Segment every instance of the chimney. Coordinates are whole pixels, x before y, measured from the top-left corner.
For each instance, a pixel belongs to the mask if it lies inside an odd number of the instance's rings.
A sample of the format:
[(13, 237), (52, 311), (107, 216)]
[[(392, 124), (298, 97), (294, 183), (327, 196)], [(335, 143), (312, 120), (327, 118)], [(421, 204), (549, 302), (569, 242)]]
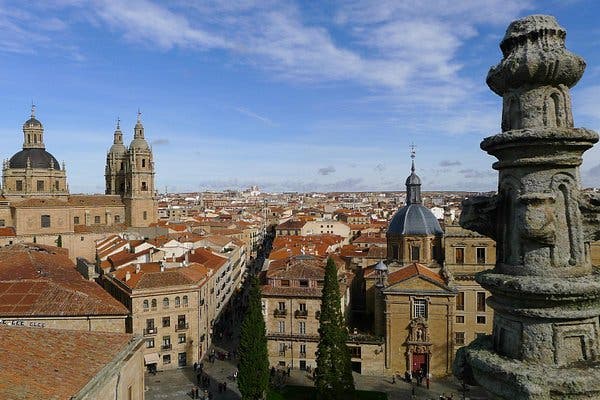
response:
[(164, 272), (165, 268), (164, 262), (162, 260), (160, 263), (160, 271), (163, 272)]
[(136, 263), (135, 266), (135, 273), (137, 274), (139, 273), (141, 269), (141, 265), (138, 263)]
[(127, 271), (125, 275), (125, 282), (129, 281), (131, 279), (131, 275), (129, 271)]
[(184, 255), (184, 266), (188, 266), (189, 264), (189, 252), (186, 251)]

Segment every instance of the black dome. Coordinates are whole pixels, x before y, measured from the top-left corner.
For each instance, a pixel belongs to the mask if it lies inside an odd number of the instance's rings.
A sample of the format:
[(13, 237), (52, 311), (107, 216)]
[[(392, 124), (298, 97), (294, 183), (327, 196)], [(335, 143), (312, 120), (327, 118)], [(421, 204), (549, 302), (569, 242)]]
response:
[(420, 204), (409, 204), (399, 209), (393, 217), (389, 225), (387, 233), (389, 234), (406, 235), (443, 235), (443, 232), (438, 221), (431, 211), (426, 207)]
[(56, 158), (45, 150), (38, 148), (28, 148), (22, 150), (10, 158), (9, 163), (9, 168), (26, 168), (28, 157), (30, 160), (32, 168), (38, 168), (49, 169), (53, 161), (53, 168), (56, 170), (61, 170), (60, 165)]
[(24, 126), (27, 127), (31, 126), (42, 127), (42, 126), (41, 122), (36, 119), (35, 117), (32, 117), (24, 123)]

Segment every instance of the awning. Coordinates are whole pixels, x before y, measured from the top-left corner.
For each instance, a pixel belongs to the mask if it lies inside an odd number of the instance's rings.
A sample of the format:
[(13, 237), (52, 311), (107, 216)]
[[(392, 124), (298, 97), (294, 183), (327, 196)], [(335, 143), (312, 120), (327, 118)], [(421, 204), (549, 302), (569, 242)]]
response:
[(158, 353), (150, 353), (152, 354), (148, 354), (144, 355), (144, 359), (145, 365), (153, 364), (157, 364), (159, 361), (159, 357)]

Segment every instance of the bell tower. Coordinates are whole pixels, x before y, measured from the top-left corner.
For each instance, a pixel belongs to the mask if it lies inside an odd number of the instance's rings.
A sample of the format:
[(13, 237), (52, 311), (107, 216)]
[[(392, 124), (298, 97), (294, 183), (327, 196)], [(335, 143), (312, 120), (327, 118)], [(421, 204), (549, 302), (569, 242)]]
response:
[(105, 193), (108, 195), (119, 195), (124, 196), (126, 187), (126, 174), (128, 157), (127, 156), (127, 149), (123, 143), (123, 135), (120, 128), (120, 120), (118, 119), (115, 131), (113, 144), (107, 154), (106, 169), (105, 173), (106, 181), (106, 189)]
[(138, 111), (137, 122), (134, 129), (134, 138), (131, 143), (128, 150), (125, 174), (125, 187), (123, 198), (126, 208), (126, 222), (129, 226), (136, 227), (146, 227), (157, 221), (157, 199), (155, 194), (154, 179), (155, 174), (152, 150), (145, 139), (144, 134), (144, 129), (141, 119), (141, 112)]

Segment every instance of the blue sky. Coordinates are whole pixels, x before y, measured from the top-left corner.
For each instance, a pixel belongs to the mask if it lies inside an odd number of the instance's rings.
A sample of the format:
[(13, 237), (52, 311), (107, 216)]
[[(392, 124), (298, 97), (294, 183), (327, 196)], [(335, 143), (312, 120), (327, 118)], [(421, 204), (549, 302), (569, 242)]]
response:
[[(429, 1), (361, 0), (311, 2), (267, 0), (194, 1), (190, 0), (82, 0), (14, 1), (0, 0), (0, 112), (1, 158), (8, 158), (22, 146), (21, 124), (27, 119), (32, 99), (37, 104), (37, 115), (44, 125), (46, 148), (66, 164), (71, 192), (103, 192), (106, 149), (110, 148), (116, 118), (120, 116), (126, 142), (131, 140), (137, 111), (140, 107), (147, 137), (155, 152), (158, 189), (176, 191), (236, 188), (256, 184), (269, 191), (399, 190), (409, 171), (409, 144), (417, 144), (417, 168), (427, 190), (490, 190), (496, 187), (496, 174), (490, 169), (493, 159), (478, 149), (481, 139), (499, 131), (501, 100), (484, 85), (488, 68), (502, 59), (498, 44), (511, 20), (533, 13), (553, 14), (567, 30), (567, 48), (587, 59), (587, 72), (572, 92), (576, 125), (600, 130), (600, 3), (594, 1), (460, 0)], [(585, 185), (600, 186), (600, 145), (588, 152), (581, 172)]]

